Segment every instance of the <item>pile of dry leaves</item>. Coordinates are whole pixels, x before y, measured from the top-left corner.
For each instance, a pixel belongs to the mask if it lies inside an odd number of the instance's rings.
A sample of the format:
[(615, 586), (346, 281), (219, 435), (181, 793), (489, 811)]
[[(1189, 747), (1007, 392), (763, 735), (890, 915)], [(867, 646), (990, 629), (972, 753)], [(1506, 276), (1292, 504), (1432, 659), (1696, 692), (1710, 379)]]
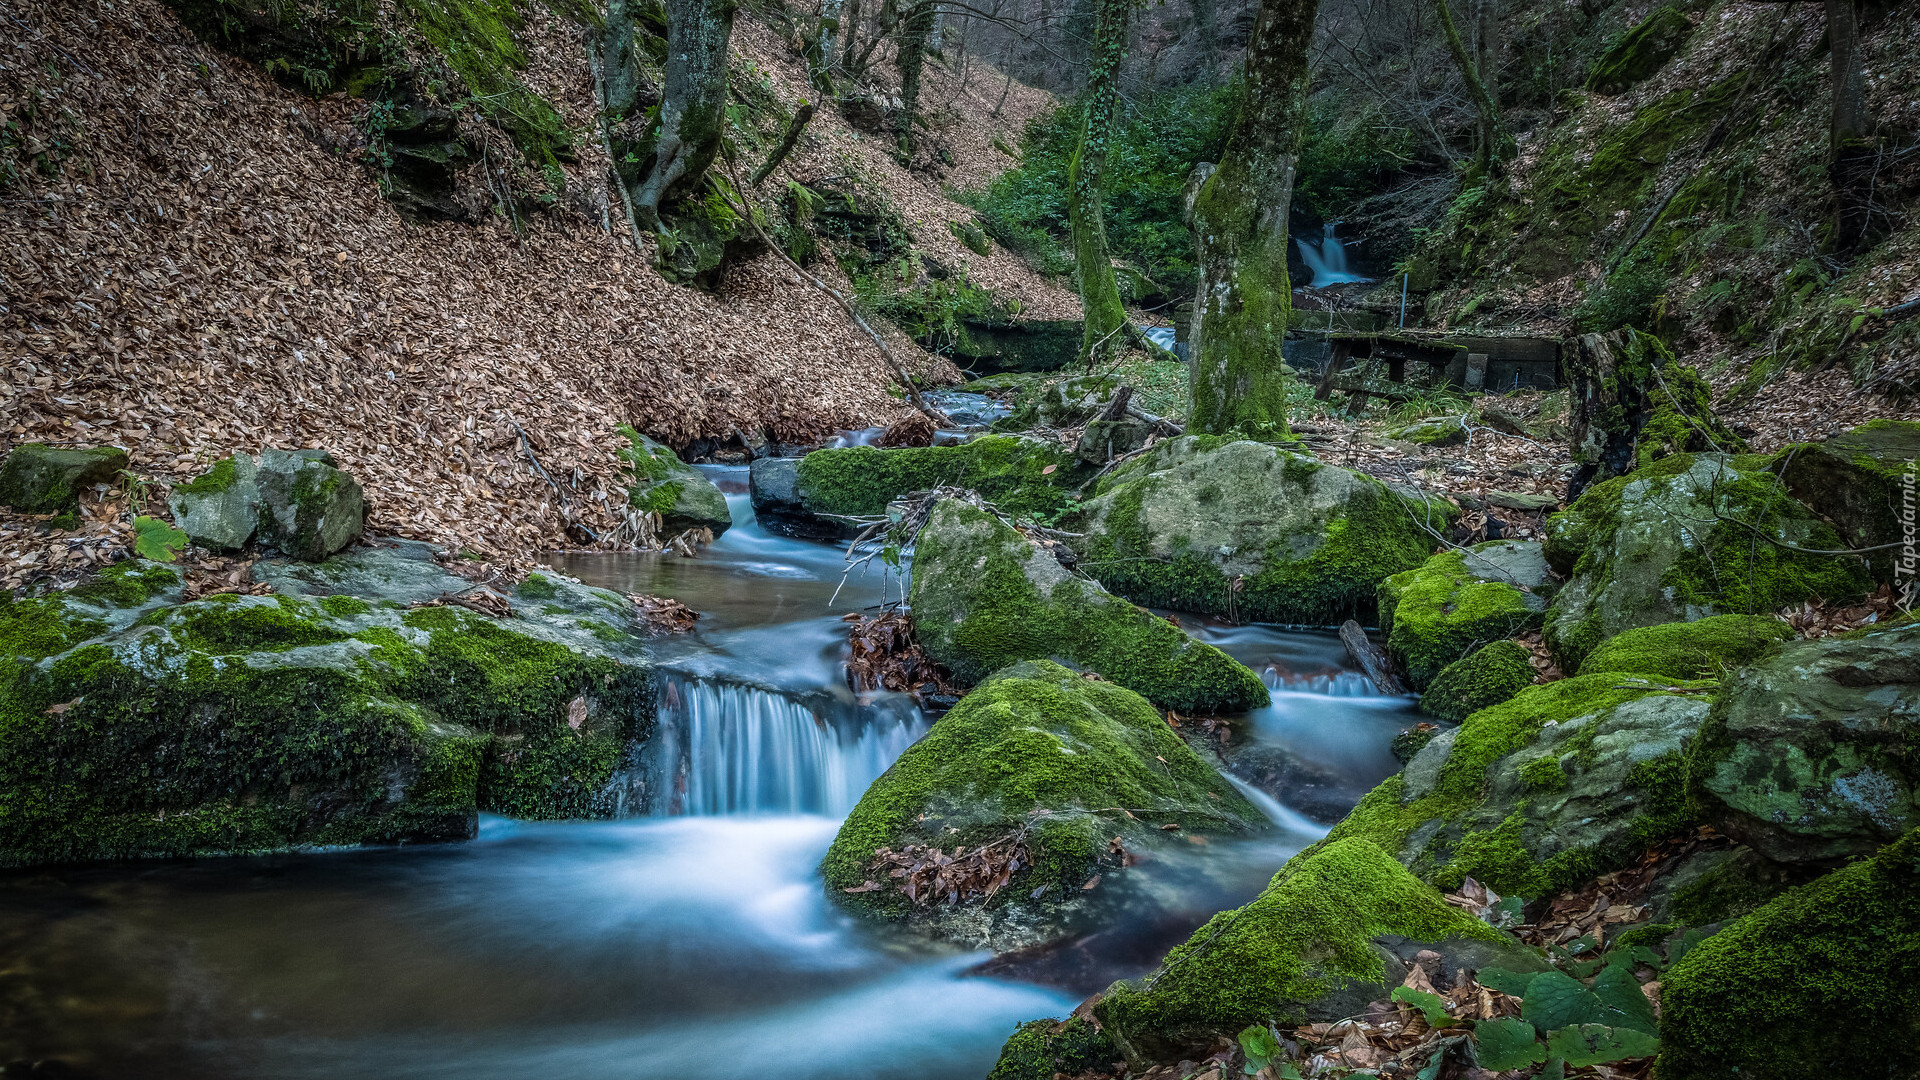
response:
[(924, 706), (938, 703), (932, 699), (950, 701), (961, 693), (950, 682), (945, 671), (929, 657), (914, 638), (910, 614), (896, 606), (870, 618), (853, 612), (842, 617), (849, 626), (849, 652), (846, 664), (849, 687), (858, 694), (882, 690), (910, 693)]
[(1857, 603), (1848, 605), (1831, 605), (1817, 598), (1784, 610), (1780, 616), (1801, 638), (1819, 638), (1849, 631), (1910, 615), (1920, 603), (1920, 587), (1910, 583), (1899, 590), (1884, 582), (1875, 593)]
[(1023, 830), (969, 850), (965, 845), (957, 845), (950, 854), (939, 847), (909, 843), (897, 851), (889, 847), (876, 848), (867, 881), (842, 891), (852, 894), (876, 892), (886, 887), (882, 880), (891, 881), (910, 902), (920, 906), (943, 904), (949, 906), (977, 899), (990, 900), (1021, 870), (1033, 864)]

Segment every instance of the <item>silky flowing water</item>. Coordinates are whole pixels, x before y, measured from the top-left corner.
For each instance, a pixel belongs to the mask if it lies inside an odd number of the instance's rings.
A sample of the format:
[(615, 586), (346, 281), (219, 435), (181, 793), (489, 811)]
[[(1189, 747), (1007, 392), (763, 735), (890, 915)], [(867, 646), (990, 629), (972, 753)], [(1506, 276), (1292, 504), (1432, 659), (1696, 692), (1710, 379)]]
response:
[[(815, 869), (842, 818), (868, 784), (928, 726), (909, 698), (849, 692), (844, 681), (845, 614), (898, 598), (900, 585), (873, 568), (843, 584), (840, 550), (770, 536), (753, 523), (741, 469), (716, 468), (737, 524), (699, 559), (611, 554), (556, 558), (557, 567), (596, 585), (677, 597), (703, 613), (696, 632), (662, 642), (659, 729), (620, 781), (627, 819), (531, 824), (484, 816), (477, 840), (461, 844), (26, 871), (0, 878), (0, 1060), (58, 1058), (99, 1078), (388, 1078), (629, 1080), (755, 1077), (978, 1080), (1018, 1021), (1063, 1013), (1106, 980), (1139, 973), (1212, 912), (1250, 899), (1287, 857), (1325, 831), (1278, 798), (1244, 787), (1277, 822), (1268, 835), (1160, 855), (1132, 869), (1157, 901), (1151, 910), (1023, 968), (984, 963), (988, 955), (917, 945), (841, 915), (826, 898)], [(1274, 701), (1246, 724), (1248, 734), (1363, 789), (1395, 770), (1387, 742), (1414, 718), (1410, 700), (1370, 696), (1331, 635), (1190, 621), (1189, 628), (1265, 673)]]

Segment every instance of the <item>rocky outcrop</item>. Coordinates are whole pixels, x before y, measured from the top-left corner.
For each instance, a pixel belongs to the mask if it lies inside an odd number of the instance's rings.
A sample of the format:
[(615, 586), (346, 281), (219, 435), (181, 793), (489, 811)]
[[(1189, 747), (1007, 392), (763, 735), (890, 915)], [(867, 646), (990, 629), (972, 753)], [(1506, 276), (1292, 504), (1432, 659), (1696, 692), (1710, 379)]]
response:
[(620, 454), (631, 475), (632, 485), (628, 490), (629, 504), (639, 510), (657, 515), (661, 522), (660, 535), (668, 538), (693, 529), (708, 529), (717, 538), (731, 526), (731, 516), (724, 494), (701, 471), (683, 463), (671, 449), (629, 428), (621, 431), (632, 444)]
[(1678, 52), (1692, 34), (1693, 24), (1681, 10), (1669, 5), (1656, 9), (1597, 59), (1588, 74), (1587, 88), (1603, 94), (1619, 94), (1649, 77)]
[(1792, 627), (1772, 616), (1719, 615), (1692, 622), (1667, 623), (1627, 630), (1609, 639), (1585, 658), (1584, 667), (1593, 671), (1623, 671), (1675, 679), (1718, 678), (1775, 650), (1780, 644), (1795, 637)]
[(217, 594), (186, 603), (173, 569), (135, 559), (68, 593), (0, 604), (0, 830), (0, 865), (265, 851), (298, 847), (456, 839), (472, 835), (477, 809), (525, 817), (576, 817), (611, 812), (616, 768), (652, 724), (652, 677), (637, 640), (621, 629), (631, 604), (614, 594), (532, 576), (512, 603), (518, 619), (496, 619), (438, 601), (472, 586), (438, 566), (426, 545), (401, 543), (319, 563), (262, 560), (253, 569), (278, 595)]
[(50, 446), (42, 443), (25, 443), (13, 448), (0, 463), (0, 503), (25, 513), (60, 513), (77, 509), (80, 493), (92, 485), (111, 481), (129, 462), (127, 451), (114, 447), (72, 448)]
[(1645, 847), (1687, 827), (1694, 820), (1687, 802), (1683, 753), (1707, 715), (1711, 701), (1699, 695), (1624, 673), (1600, 673), (1528, 687), (1507, 702), (1474, 712), (1457, 728), (1436, 735), (1400, 773), (1377, 786), (1329, 835), (1331, 839), (1361, 837), (1392, 853), (1422, 879), (1450, 889), (1470, 875), (1502, 894), (1537, 897), (1585, 882), (1638, 856)]
[(1455, 511), (1450, 504), (1396, 492), (1370, 477), (1266, 444), (1187, 435), (1161, 444), (1100, 479), (1096, 494), (1074, 520), (1074, 529), (1089, 534), (1082, 567), (1111, 591), (1140, 603), (1256, 621), (1335, 625), (1350, 617), (1373, 618), (1377, 586), (1388, 576), (1423, 565)]
[(1423, 711), (1440, 719), (1458, 722), (1477, 711), (1509, 700), (1534, 682), (1531, 652), (1510, 639), (1491, 643), (1448, 665), (1434, 678), (1421, 698), (1420, 705)]
[(1814, 596), (1837, 603), (1861, 596), (1871, 583), (1860, 560), (1817, 553), (1842, 546), (1836, 533), (1785, 492), (1763, 458), (1741, 455), (1676, 453), (1628, 475), (1596, 485), (1562, 513), (1549, 518), (1546, 555), (1555, 568), (1572, 576), (1553, 599), (1545, 624), (1545, 640), (1563, 670), (1578, 671), (1584, 658), (1604, 641), (1628, 629), (1726, 614), (1771, 613)]
[(1714, 825), (1778, 862), (1832, 862), (1873, 852), (1920, 822), (1920, 623), (1848, 636), (1788, 643), (1775, 655), (1733, 675), (1704, 732), (1691, 772)]
[(1187, 713), (1231, 714), (1266, 705), (1271, 697), (1255, 673), (1214, 647), (1196, 641), (1174, 625), (1106, 592), (1098, 583), (1074, 575), (1051, 553), (984, 511), (959, 500), (943, 499), (936, 505), (916, 541), (909, 596), (917, 639), (930, 657), (950, 670), (959, 682), (971, 684), (1006, 665), (1024, 660), (1053, 659), (1086, 668), (1138, 693), (1162, 707)]
[(323, 450), (284, 451), (268, 449), (256, 459), (237, 453), (193, 480), (173, 489), (168, 502), (177, 524), (195, 543), (217, 551), (235, 551), (256, 540), (263, 546), (300, 560), (320, 561), (348, 547), (361, 536), (367, 510), (361, 486)]
[(1379, 623), (1388, 630), (1388, 647), (1401, 658), (1416, 689), (1425, 688), (1448, 665), (1484, 645), (1541, 625), (1551, 576), (1540, 544), (1493, 540), (1468, 549), (1447, 551), (1428, 559), (1422, 566), (1387, 578), (1379, 588)]
[(1920, 548), (1885, 547), (1912, 541), (1901, 513), (1911, 514), (1920, 495), (1914, 462), (1920, 461), (1920, 422), (1879, 420), (1821, 442), (1788, 447), (1775, 457), (1773, 467), (1782, 477), (1789, 492), (1836, 526), (1846, 546), (1861, 549), (1880, 548), (1866, 554), (1875, 580), (1892, 581), (1897, 563), (1909, 578), (1920, 575), (1920, 564), (1908, 556)]
[[(960, 701), (871, 786), (842, 826), (822, 865), (829, 893), (839, 904), (865, 917), (900, 921), (921, 934), (1004, 951), (1053, 939), (1085, 925), (1124, 896), (1127, 856), (1174, 840), (1173, 831), (1220, 834), (1260, 830), (1265, 820), (1211, 766), (1196, 756), (1140, 695), (1043, 660), (1001, 670)], [(892, 875), (891, 870), (919, 862), (922, 848), (943, 849), (940, 875)]]
[(1056, 443), (1005, 435), (976, 438), (959, 445), (906, 448), (854, 447), (816, 451), (798, 459), (765, 458), (754, 461), (750, 468), (750, 489), (757, 520), (772, 533), (804, 539), (844, 539), (856, 535), (861, 527), (844, 519), (884, 515), (889, 502), (912, 493), (946, 485), (972, 489), (1012, 514), (1056, 513), (1067, 504), (1068, 486), (1085, 478), (1072, 456)]
[(1176, 1060), (1253, 1024), (1290, 1025), (1347, 1018), (1365, 1012), (1369, 1002), (1384, 998), (1405, 979), (1417, 954), (1430, 950), (1441, 958), (1432, 982), (1450, 986), (1457, 973), (1488, 967), (1525, 972), (1545, 970), (1546, 964), (1536, 953), (1470, 915), (1446, 904), (1436, 890), (1416, 878), (1384, 851), (1364, 839), (1345, 839), (1318, 845), (1290, 861), (1259, 896), (1244, 907), (1220, 913), (1167, 956), (1150, 980), (1112, 986), (1094, 1007), (1094, 1016), (1133, 1062)]
[(1879, 853), (1784, 894), (1691, 949), (1667, 975), (1662, 985), (1661, 1052), (1654, 1074), (1660, 1080), (1729, 1080), (1762, 1076), (1774, 1080), (1820, 1080), (1829, 1076), (1892, 1078), (1920, 1075), (1920, 983), (1912, 975), (1920, 966), (1920, 830), (1914, 830)]

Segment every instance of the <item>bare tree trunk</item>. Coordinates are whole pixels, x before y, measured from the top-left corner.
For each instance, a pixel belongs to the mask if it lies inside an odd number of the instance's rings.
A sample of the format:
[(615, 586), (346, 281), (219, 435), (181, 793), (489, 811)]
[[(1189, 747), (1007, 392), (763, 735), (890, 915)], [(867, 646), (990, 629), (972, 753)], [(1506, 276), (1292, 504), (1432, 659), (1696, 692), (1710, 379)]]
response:
[(602, 73), (603, 107), (609, 120), (618, 121), (628, 117), (637, 102), (642, 79), (641, 69), (634, 51), (634, 20), (628, 0), (610, 0), (601, 40), (600, 65)]
[(845, 0), (841, 30), (841, 35), (844, 42), (839, 62), (842, 71), (849, 74), (853, 72), (852, 62), (854, 58), (861, 15), (860, 0)]
[(1110, 251), (1104, 229), (1104, 177), (1111, 144), (1121, 64), (1126, 52), (1127, 28), (1132, 0), (1095, 0), (1094, 32), (1090, 52), (1085, 114), (1079, 143), (1068, 167), (1069, 205), (1076, 273), (1084, 308), (1083, 352), (1089, 361), (1111, 354), (1121, 343), (1126, 314), (1113, 273)]
[(1218, 84), (1219, 50), (1216, 5), (1216, 0), (1190, 0), (1195, 24), (1196, 45), (1202, 57), (1202, 82), (1208, 87)]
[(898, 151), (902, 159), (910, 159), (915, 147), (913, 127), (918, 110), (921, 76), (926, 48), (937, 10), (934, 0), (918, 0), (904, 15), (896, 62), (901, 78), (901, 108), (897, 118), (896, 135)]
[(1474, 0), (1476, 25), (1475, 44), (1476, 68), (1495, 115), (1499, 117), (1501, 108), (1499, 85), (1501, 43), (1498, 16), (1498, 0)]
[(840, 33), (841, 17), (847, 0), (823, 0), (819, 44), (819, 65), (821, 69), (831, 68), (836, 62), (835, 52)]
[(1096, 32), (1096, 0), (1067, 0), (1068, 8), (1065, 28), (1064, 53), (1068, 62), (1070, 85), (1076, 90), (1087, 85), (1092, 42)]
[(1847, 253), (1860, 246), (1868, 229), (1872, 209), (1875, 124), (1868, 107), (1866, 81), (1860, 57), (1855, 0), (1826, 0), (1833, 104), (1830, 131), (1833, 159), (1831, 177), (1836, 197), (1834, 249)]
[(658, 136), (653, 167), (635, 198), (635, 211), (647, 227), (657, 227), (662, 203), (697, 182), (711, 164), (719, 147), (724, 127), (724, 107), (728, 86), (728, 46), (736, 7), (733, 0), (668, 0), (669, 34)]
[(1466, 83), (1480, 120), (1480, 149), (1476, 163), (1483, 176), (1513, 157), (1514, 145), (1511, 136), (1507, 134), (1498, 106), (1462, 40), (1451, 14), (1448, 0), (1433, 0), (1435, 10), (1443, 29), (1449, 49)]
[(1195, 195), (1193, 221), (1200, 276), (1192, 327), (1190, 432), (1207, 433), (1241, 432), (1272, 438), (1287, 434), (1285, 365), (1281, 353), (1290, 313), (1291, 290), (1287, 267), (1288, 219), (1309, 83), (1308, 54), (1319, 0), (1262, 0), (1245, 59), (1246, 90), (1222, 160)]

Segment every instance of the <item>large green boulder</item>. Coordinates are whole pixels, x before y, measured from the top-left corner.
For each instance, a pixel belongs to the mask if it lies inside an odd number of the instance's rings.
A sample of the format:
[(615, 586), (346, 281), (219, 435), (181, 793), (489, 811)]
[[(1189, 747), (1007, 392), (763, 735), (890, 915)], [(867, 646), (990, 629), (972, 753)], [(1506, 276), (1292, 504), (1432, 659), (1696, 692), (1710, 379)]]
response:
[(1133, 1062), (1173, 1061), (1254, 1024), (1287, 1026), (1357, 1016), (1403, 982), (1417, 953), (1433, 950), (1443, 958), (1437, 982), (1450, 985), (1458, 972), (1490, 967), (1520, 971), (1543, 971), (1547, 964), (1530, 949), (1443, 900), (1437, 890), (1413, 876), (1384, 850), (1361, 838), (1319, 844), (1291, 860), (1251, 903), (1216, 915), (1170, 953), (1149, 980), (1112, 986), (1093, 1008), (1103, 1028)]
[(1920, 830), (1914, 830), (1879, 853), (1784, 894), (1690, 950), (1666, 976), (1661, 992), (1661, 1051), (1653, 1073), (1658, 1080), (1823, 1080), (1834, 1077), (1905, 1080), (1920, 1074), (1920, 922)]
[(1657, 9), (1610, 47), (1595, 62), (1589, 73), (1587, 87), (1602, 94), (1618, 94), (1649, 77), (1678, 52), (1691, 35), (1693, 24), (1683, 12), (1674, 7), (1664, 6)]
[(1122, 382), (1115, 375), (1086, 375), (1021, 386), (1011, 414), (993, 423), (994, 431), (1009, 432), (1076, 427), (1087, 422), (1104, 409)]
[(263, 544), (293, 558), (318, 562), (348, 547), (361, 537), (367, 508), (361, 486), (352, 476), (336, 467), (337, 463), (327, 451), (312, 449), (285, 451), (268, 449), (260, 454), (254, 479), (259, 491), (259, 539)]
[(1585, 658), (1584, 666), (1594, 671), (1624, 671), (1684, 680), (1720, 677), (1774, 651), (1780, 644), (1796, 637), (1790, 625), (1772, 616), (1719, 615), (1690, 622), (1667, 623), (1628, 630), (1607, 640)]
[(1502, 639), (1482, 647), (1443, 668), (1421, 696), (1420, 706), (1423, 711), (1439, 719), (1458, 722), (1483, 709), (1509, 700), (1534, 682), (1533, 654), (1517, 642)]
[(1490, 541), (1467, 549), (1450, 550), (1431, 557), (1419, 567), (1391, 576), (1379, 585), (1378, 598), (1380, 625), (1388, 630), (1387, 645), (1401, 659), (1416, 690), (1426, 687), (1445, 667), (1481, 646), (1541, 626), (1547, 604), (1544, 594), (1551, 579), (1539, 542)]
[(611, 813), (616, 769), (651, 726), (653, 683), (639, 640), (618, 629), (630, 604), (614, 594), (553, 581), (538, 604), (515, 598), (516, 619), (496, 620), (457, 606), (406, 607), (473, 587), (436, 565), (426, 545), (402, 544), (314, 564), (262, 560), (254, 570), (278, 595), (218, 594), (188, 603), (173, 569), (136, 560), (118, 565), (70, 592), (31, 599), (0, 598), (0, 865), (257, 852), (302, 847), (456, 839), (472, 835), (478, 809), (525, 817), (572, 817)]
[(1871, 852), (1920, 823), (1920, 623), (1840, 637), (1791, 642), (1774, 655), (1732, 675), (1704, 731), (1691, 769), (1713, 824), (1778, 862), (1831, 862)]
[[(1004, 950), (1054, 939), (1092, 917), (1089, 906), (1108, 904), (1120, 885), (1090, 886), (1090, 878), (1118, 874), (1133, 854), (1176, 840), (1162, 825), (1200, 833), (1245, 833), (1264, 827), (1264, 819), (1218, 772), (1195, 754), (1141, 695), (1043, 660), (1014, 664), (975, 688), (874, 782), (843, 824), (822, 864), (831, 897), (863, 916), (903, 921), (920, 933)], [(922, 858), (915, 848), (952, 863), (947, 884), (920, 882), (890, 874), (890, 869)], [(883, 849), (905, 858), (896, 861), (875, 857)]]
[(258, 465), (250, 455), (236, 453), (190, 481), (174, 487), (169, 496), (168, 505), (176, 524), (195, 543), (215, 551), (234, 551), (242, 548), (253, 539), (258, 528), (261, 495), (257, 479)]
[(1563, 670), (1578, 671), (1585, 657), (1607, 639), (1629, 629), (1723, 614), (1769, 614), (1816, 596), (1837, 604), (1865, 594), (1871, 582), (1860, 560), (1817, 553), (1842, 546), (1834, 530), (1788, 494), (1760, 456), (1703, 453), (1671, 455), (1630, 474), (1597, 484), (1548, 523), (1547, 558), (1570, 579), (1557, 593), (1546, 616), (1545, 640)]
[(947, 485), (975, 490), (1007, 512), (1024, 515), (1057, 515), (1068, 503), (1069, 490), (1088, 475), (1065, 446), (1037, 439), (1003, 435), (980, 437), (958, 445), (910, 448), (853, 447), (815, 451), (799, 459), (763, 458), (750, 465), (750, 489), (757, 520), (772, 532), (804, 539), (843, 539), (857, 534), (863, 527), (845, 519), (885, 515), (888, 503), (912, 493)]
[(1082, 567), (1114, 592), (1139, 603), (1256, 621), (1335, 626), (1348, 618), (1374, 619), (1377, 587), (1388, 576), (1423, 565), (1456, 512), (1450, 504), (1396, 492), (1371, 477), (1267, 444), (1187, 435), (1161, 444), (1101, 478), (1095, 495), (1074, 520), (1073, 528), (1089, 535)]
[(1775, 456), (1773, 467), (1785, 482), (1789, 492), (1837, 526), (1845, 545), (1860, 549), (1880, 548), (1866, 555), (1876, 581), (1893, 581), (1897, 566), (1909, 581), (1920, 574), (1920, 565), (1913, 557), (1920, 547), (1887, 547), (1912, 541), (1911, 526), (1920, 489), (1920, 422), (1877, 420), (1822, 442), (1788, 447)]
[(14, 447), (0, 464), (0, 503), (25, 513), (58, 513), (75, 509), (82, 491), (94, 484), (111, 481), (129, 462), (127, 451), (113, 447), (75, 448), (54, 447), (41, 443), (27, 443)]
[(982, 510), (955, 498), (938, 501), (915, 544), (909, 596), (916, 636), (928, 655), (964, 684), (974, 684), (1005, 665), (1032, 659), (1053, 659), (1094, 671), (1164, 707), (1186, 713), (1233, 714), (1268, 705), (1271, 695), (1256, 673), (1216, 648), (1193, 639), (1175, 625), (1109, 593), (1096, 582), (1074, 575), (1050, 552)]
[(1685, 778), (1684, 752), (1708, 713), (1710, 700), (1684, 684), (1671, 693), (1667, 680), (1652, 681), (1627, 673), (1599, 673), (1528, 687), (1510, 700), (1472, 714), (1457, 728), (1441, 732), (1415, 755), (1403, 772), (1379, 784), (1329, 835), (1330, 839), (1361, 837), (1394, 854), (1418, 876), (1450, 890), (1470, 875), (1500, 893), (1535, 898), (1572, 887), (1631, 862), (1649, 845), (1685, 829), (1693, 822)]
[(633, 482), (628, 490), (629, 504), (639, 510), (656, 514), (660, 519), (662, 536), (672, 537), (688, 530), (706, 528), (717, 538), (731, 526), (731, 514), (724, 495), (713, 482), (697, 469), (682, 462), (673, 450), (629, 428), (620, 431), (631, 444), (620, 453)]

